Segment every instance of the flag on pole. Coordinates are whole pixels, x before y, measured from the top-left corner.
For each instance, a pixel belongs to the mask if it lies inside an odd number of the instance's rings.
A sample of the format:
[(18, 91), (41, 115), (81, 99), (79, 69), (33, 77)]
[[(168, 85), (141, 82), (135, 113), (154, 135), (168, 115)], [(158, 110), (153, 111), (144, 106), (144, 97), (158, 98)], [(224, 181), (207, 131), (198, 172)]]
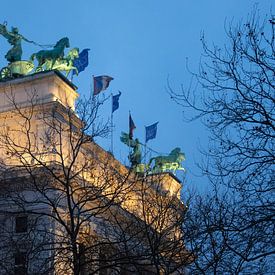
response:
[(133, 120), (132, 119), (131, 115), (129, 115), (129, 138), (132, 139), (133, 137), (133, 132), (136, 127)]
[(155, 123), (149, 126), (145, 127), (146, 132), (146, 136), (145, 141), (146, 142), (151, 139), (154, 139), (156, 137), (157, 131), (157, 126), (158, 122)]
[(84, 71), (84, 70), (88, 65), (88, 51), (91, 49), (85, 49), (80, 52), (82, 53), (79, 53), (79, 57), (73, 60), (73, 66), (77, 68), (78, 72), (75, 71), (77, 70), (73, 70), (73, 75), (76, 74), (78, 75), (80, 72)]
[(119, 99), (121, 95), (121, 94), (120, 90), (119, 93), (117, 95), (113, 95), (112, 98), (112, 113), (118, 109), (119, 107)]
[(107, 89), (109, 85), (110, 81), (114, 80), (113, 79), (112, 77), (105, 75), (101, 76), (93, 77), (94, 87), (94, 93), (92, 94), (96, 95), (100, 93), (102, 91)]

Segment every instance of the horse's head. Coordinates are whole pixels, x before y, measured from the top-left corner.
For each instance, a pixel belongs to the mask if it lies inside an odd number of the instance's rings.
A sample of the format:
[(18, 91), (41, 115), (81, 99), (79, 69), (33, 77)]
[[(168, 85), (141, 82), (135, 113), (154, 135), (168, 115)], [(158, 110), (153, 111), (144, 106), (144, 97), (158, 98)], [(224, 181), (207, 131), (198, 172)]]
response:
[(185, 154), (183, 153), (179, 153), (178, 158), (177, 159), (179, 163), (185, 160)]
[(66, 48), (70, 47), (69, 38), (65, 37), (61, 39), (56, 43), (57, 44), (53, 47), (55, 48), (58, 47), (62, 47)]
[(79, 48), (73, 48), (69, 51), (68, 56), (72, 59), (74, 59), (79, 57)]
[(181, 150), (179, 147), (177, 147), (171, 151), (170, 155), (175, 156), (179, 154)]
[(178, 163), (183, 162), (181, 161), (185, 160), (185, 156), (184, 153), (182, 153), (180, 148), (178, 147), (174, 149), (173, 149), (170, 154), (170, 155), (175, 157)]

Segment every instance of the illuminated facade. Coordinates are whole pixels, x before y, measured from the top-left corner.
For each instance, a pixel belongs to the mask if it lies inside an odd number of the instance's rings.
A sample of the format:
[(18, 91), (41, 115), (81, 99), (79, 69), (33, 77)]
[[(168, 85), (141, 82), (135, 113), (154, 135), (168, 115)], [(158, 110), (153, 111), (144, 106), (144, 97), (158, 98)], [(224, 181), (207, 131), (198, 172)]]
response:
[[(92, 137), (87, 130), (94, 127), (94, 111), (86, 109), (84, 104), (79, 114), (75, 113), (77, 94), (76, 87), (58, 72), (50, 71), (11, 80), (0, 83), (0, 186), (0, 232), (0, 274), (77, 274), (145, 274), (183, 272), (185, 266), (190, 262), (192, 257), (184, 248), (182, 240), (181, 226), (184, 214), (184, 207), (180, 200), (180, 182), (170, 173), (145, 175), (132, 172), (94, 142)], [(82, 118), (88, 113), (87, 120)], [(91, 103), (92, 108), (97, 108)]]

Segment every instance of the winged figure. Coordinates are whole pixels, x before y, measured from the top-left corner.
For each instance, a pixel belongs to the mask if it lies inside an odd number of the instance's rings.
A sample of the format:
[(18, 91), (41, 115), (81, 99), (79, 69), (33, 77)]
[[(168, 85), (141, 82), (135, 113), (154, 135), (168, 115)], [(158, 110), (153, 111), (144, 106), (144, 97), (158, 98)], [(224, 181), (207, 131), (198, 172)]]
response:
[(11, 63), (16, 61), (20, 61), (22, 56), (22, 48), (21, 44), (22, 40), (23, 40), (27, 42), (32, 42), (30, 41), (20, 34), (18, 28), (14, 27), (12, 27), (11, 31), (8, 31), (6, 27), (6, 24), (0, 24), (0, 35), (1, 35), (7, 39), (9, 44), (13, 46), (12, 47), (7, 53), (5, 56), (6, 59)]
[(129, 159), (131, 163), (131, 166), (134, 167), (141, 163), (141, 156), (142, 158), (141, 151), (141, 144), (137, 138), (135, 139), (130, 138), (129, 134), (122, 131), (120, 139), (123, 143), (132, 148), (132, 151), (129, 156)]

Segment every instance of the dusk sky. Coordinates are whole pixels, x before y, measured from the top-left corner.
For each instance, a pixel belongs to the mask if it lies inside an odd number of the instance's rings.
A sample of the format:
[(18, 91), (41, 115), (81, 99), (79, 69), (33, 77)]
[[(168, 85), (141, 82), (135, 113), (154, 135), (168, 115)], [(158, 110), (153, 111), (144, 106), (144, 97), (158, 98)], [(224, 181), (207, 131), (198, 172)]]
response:
[[(187, 183), (196, 185), (203, 182), (197, 175), (198, 171), (195, 167), (195, 162), (200, 160), (199, 145), (206, 146), (208, 138), (207, 133), (199, 122), (187, 123), (183, 121), (183, 109), (174, 103), (166, 91), (168, 77), (173, 88), (179, 91), (181, 84), (187, 87), (190, 81), (190, 75), (186, 69), (186, 58), (188, 58), (189, 66), (193, 71), (197, 71), (202, 52), (200, 37), (203, 31), (209, 44), (215, 43), (222, 47), (226, 42), (225, 24), (233, 19), (235, 23), (245, 18), (255, 5), (255, 1), (245, 0), (119, 0), (39, 1), (30, 0), (24, 1), (1, 1), (0, 14), (0, 23), (7, 21), (9, 30), (11, 26), (18, 27), (21, 34), (27, 38), (41, 44), (53, 44), (61, 38), (67, 36), (70, 40), (71, 47), (90, 48), (89, 66), (78, 77), (74, 77), (73, 82), (77, 86), (80, 95), (88, 95), (91, 90), (92, 75), (108, 75), (114, 78), (110, 85), (109, 89), (99, 96), (108, 96), (112, 93), (116, 94), (119, 89), (122, 93), (120, 100), (120, 107), (114, 114), (115, 131), (114, 136), (114, 154), (122, 163), (127, 163), (127, 147), (119, 141), (120, 131), (128, 131), (128, 117), (130, 112), (137, 128), (134, 132), (134, 136), (144, 142), (145, 136), (145, 131), (144, 127), (159, 121), (156, 139), (148, 141), (148, 146), (161, 154), (169, 153), (174, 147), (180, 147), (186, 155), (184, 166), (187, 170)], [(5, 38), (0, 35), (0, 68), (4, 67), (7, 63), (4, 56), (10, 47)], [(257, 7), (262, 15), (269, 15), (274, 1), (270, 0), (259, 0)], [(23, 59), (29, 59), (31, 54), (40, 50), (37, 46), (23, 42)], [(103, 107), (101, 114), (104, 120), (111, 116), (111, 99)], [(110, 139), (104, 140), (98, 138), (97, 142), (103, 146), (106, 150), (110, 150)]]

